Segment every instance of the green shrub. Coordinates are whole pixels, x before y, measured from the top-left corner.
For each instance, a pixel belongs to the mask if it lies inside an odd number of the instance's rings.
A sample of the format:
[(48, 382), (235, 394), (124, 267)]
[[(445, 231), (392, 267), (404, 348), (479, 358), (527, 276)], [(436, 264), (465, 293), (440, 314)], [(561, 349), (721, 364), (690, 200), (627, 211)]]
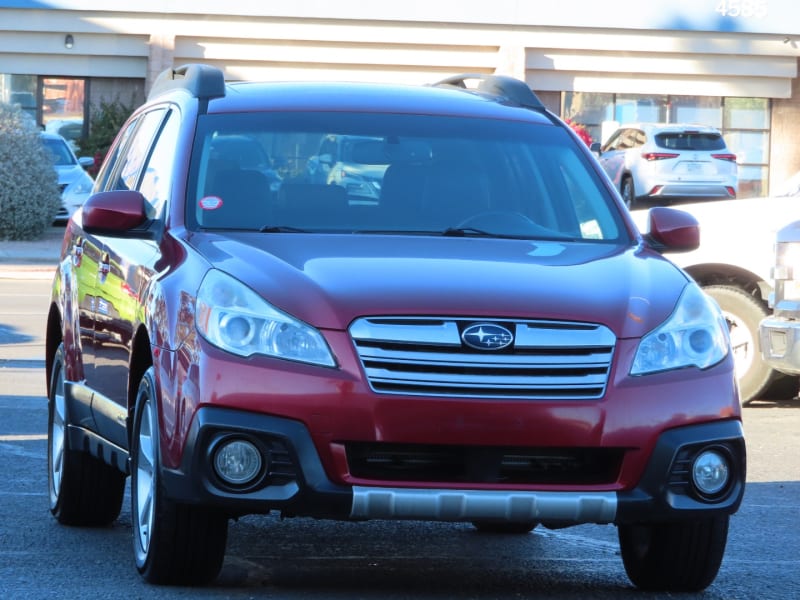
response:
[(51, 156), (40, 140), (39, 131), (29, 117), (17, 107), (0, 103), (0, 182), (0, 239), (26, 240), (39, 238), (51, 224), (61, 205), (57, 176)]
[(99, 169), (115, 137), (122, 126), (133, 111), (133, 109), (122, 103), (118, 99), (110, 102), (102, 101), (99, 105), (93, 105), (90, 114), (89, 134), (86, 139), (79, 141), (79, 151), (81, 156), (91, 156), (95, 158), (95, 163), (90, 172), (94, 176)]

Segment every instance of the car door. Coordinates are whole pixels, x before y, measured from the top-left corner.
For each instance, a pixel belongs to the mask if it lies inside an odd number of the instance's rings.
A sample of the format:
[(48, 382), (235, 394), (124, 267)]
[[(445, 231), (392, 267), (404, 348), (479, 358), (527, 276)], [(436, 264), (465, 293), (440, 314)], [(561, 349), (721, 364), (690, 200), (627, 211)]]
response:
[[(80, 344), (80, 354), (83, 373), (82, 377), (90, 389), (95, 382), (95, 344), (94, 340), (96, 307), (98, 298), (97, 290), (103, 253), (102, 244), (95, 236), (84, 231), (80, 225), (80, 219), (76, 220), (77, 225), (66, 228), (70, 235), (71, 270), (73, 274), (71, 280), (77, 292), (72, 295), (77, 299), (77, 316)], [(113, 170), (119, 152), (125, 147), (138, 122), (134, 119), (127, 126), (109, 152), (103, 168), (99, 174), (95, 190), (104, 191), (104, 182)]]
[(630, 129), (618, 129), (601, 149), (600, 153), (598, 157), (600, 164), (611, 179), (617, 189), (620, 189), (621, 178), (625, 167), (626, 151), (631, 147), (630, 142)]
[[(119, 236), (98, 236), (99, 256), (94, 317), (93, 347), (94, 363), (91, 385), (95, 393), (92, 403), (93, 416), (104, 436), (124, 447), (127, 443), (127, 398), (129, 361), (137, 318), (138, 301), (158, 252), (158, 245), (153, 239), (141, 236), (130, 238)], [(120, 155), (106, 189), (111, 190), (128, 189), (142, 191), (143, 184), (153, 179), (147, 175), (155, 141), (161, 132), (169, 111), (167, 107), (160, 107), (141, 116), (133, 136)], [(152, 204), (148, 209), (148, 215), (151, 219), (156, 217)], [(160, 194), (165, 194), (162, 186), (156, 186)], [(169, 177), (163, 176), (164, 184)]]

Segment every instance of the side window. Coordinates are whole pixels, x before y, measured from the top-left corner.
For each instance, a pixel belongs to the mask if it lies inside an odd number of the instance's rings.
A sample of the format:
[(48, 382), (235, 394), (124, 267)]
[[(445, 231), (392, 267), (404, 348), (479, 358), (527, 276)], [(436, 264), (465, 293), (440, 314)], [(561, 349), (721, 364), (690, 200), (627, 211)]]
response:
[(623, 131), (619, 130), (606, 142), (605, 148), (601, 151), (611, 151), (620, 150), (619, 146), (622, 132)]
[(96, 179), (95, 189), (98, 191), (106, 191), (112, 174), (121, 150), (125, 147), (138, 122), (138, 117), (130, 122), (121, 134), (117, 138), (116, 143), (112, 146), (104, 160), (103, 165)]
[(120, 165), (116, 172), (116, 179), (111, 189), (136, 189), (143, 166), (147, 158), (153, 138), (158, 130), (166, 112), (165, 107), (151, 111), (143, 116), (125, 153), (120, 159)]
[(323, 141), (320, 146), (319, 155), (330, 155), (330, 159), (334, 161), (337, 159), (336, 144), (336, 139), (331, 136), (327, 136)]
[(630, 149), (635, 147), (635, 137), (636, 131), (632, 129), (625, 129), (620, 138), (619, 149), (624, 150)]
[(180, 126), (180, 119), (178, 113), (173, 110), (169, 114), (150, 155), (139, 186), (139, 190), (147, 200), (148, 206), (147, 210), (149, 218), (154, 218), (158, 216), (167, 202), (170, 194), (174, 162)]

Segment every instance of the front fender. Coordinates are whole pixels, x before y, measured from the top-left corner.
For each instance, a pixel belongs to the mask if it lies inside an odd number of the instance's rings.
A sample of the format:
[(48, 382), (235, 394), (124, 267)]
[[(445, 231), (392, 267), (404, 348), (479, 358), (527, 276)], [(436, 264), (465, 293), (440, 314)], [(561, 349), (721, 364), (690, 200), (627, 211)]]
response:
[(48, 320), (46, 346), (48, 350), (48, 380), (51, 365), (50, 360), (60, 342), (64, 343), (65, 371), (66, 379), (70, 381), (80, 381), (85, 379), (83, 360), (82, 343), (80, 332), (79, 297), (79, 288), (72, 258), (68, 256), (62, 259), (58, 265), (54, 277), (51, 292), (51, 308)]

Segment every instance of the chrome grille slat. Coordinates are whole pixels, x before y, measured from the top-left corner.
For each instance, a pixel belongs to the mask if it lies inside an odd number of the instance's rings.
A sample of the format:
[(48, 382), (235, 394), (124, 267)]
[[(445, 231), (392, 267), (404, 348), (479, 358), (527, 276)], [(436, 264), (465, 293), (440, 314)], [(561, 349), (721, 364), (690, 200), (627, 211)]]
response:
[[(381, 393), (497, 398), (566, 399), (595, 399), (603, 396), (607, 384), (616, 338), (608, 328), (597, 324), (539, 321), (518, 321), (502, 319), (428, 318), (379, 317), (358, 319), (349, 329), (372, 390)], [(461, 331), (470, 325), (487, 322), (500, 324), (514, 333), (515, 342), (510, 348), (497, 351), (482, 351), (469, 348), (461, 343)]]
[(419, 383), (447, 385), (456, 385), (484, 387), (522, 387), (526, 386), (553, 387), (566, 387), (576, 385), (604, 385), (605, 379), (604, 374), (592, 376), (583, 376), (568, 378), (543, 375), (539, 376), (527, 376), (487, 375), (465, 375), (408, 371), (404, 371), (402, 377), (398, 377), (395, 373), (384, 369), (368, 369), (367, 373), (371, 380), (396, 381), (402, 381), (412, 378)]
[[(418, 363), (423, 364), (432, 364), (446, 366), (485, 366), (495, 368), (535, 368), (541, 366), (551, 367), (555, 365), (552, 353), (542, 355), (486, 354), (477, 354), (457, 355), (439, 352), (414, 350), (390, 350), (365, 346), (361, 346), (359, 353), (362, 361), (375, 360), (384, 361), (389, 363), (408, 364)], [(610, 351), (604, 349), (585, 354), (562, 354), (558, 359), (560, 365), (591, 365), (606, 366), (610, 359)]]

